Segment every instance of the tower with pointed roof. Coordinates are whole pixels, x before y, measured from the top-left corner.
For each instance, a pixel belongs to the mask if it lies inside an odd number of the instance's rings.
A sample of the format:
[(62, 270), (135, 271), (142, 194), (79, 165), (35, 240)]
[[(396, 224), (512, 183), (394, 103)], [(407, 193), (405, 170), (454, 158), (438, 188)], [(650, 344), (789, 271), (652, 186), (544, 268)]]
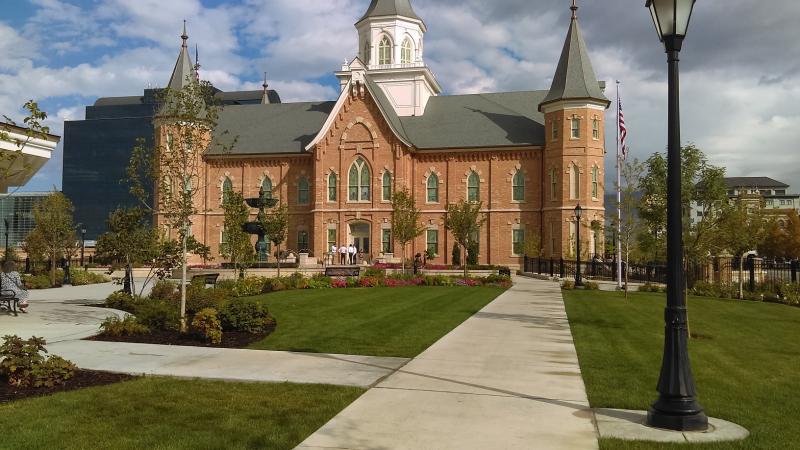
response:
[(184, 21), (183, 32), (181, 36), (182, 42), (181, 49), (167, 87), (173, 90), (179, 90), (186, 86), (187, 83), (195, 79), (197, 75), (196, 66), (192, 64), (190, 57), (188, 46), (188, 36), (186, 26), (186, 21)]
[(543, 240), (546, 254), (550, 256), (574, 257), (576, 249), (575, 240), (577, 224), (574, 209), (579, 204), (585, 212), (581, 224), (581, 236), (590, 236), (588, 248), (582, 247), (582, 253), (593, 254), (594, 247), (602, 240), (601, 226), (604, 221), (604, 191), (603, 187), (605, 147), (604, 143), (605, 111), (610, 105), (596, 76), (590, 60), (587, 46), (580, 30), (577, 12), (578, 8), (573, 0), (570, 25), (559, 62), (549, 91), (539, 105), (539, 111), (544, 114), (545, 138), (545, 148), (543, 162), (543, 175), (545, 190), (543, 209)]
[[(365, 68), (368, 76), (382, 89), (398, 116), (405, 117), (422, 115), (430, 98), (441, 93), (442, 89), (432, 72), (424, 62), (424, 35), (427, 31), (426, 25), (413, 9), (409, 0), (372, 0), (366, 12), (355, 25), (359, 35), (358, 70)], [(353, 62), (345, 64), (337, 75), (343, 87), (352, 79)]]

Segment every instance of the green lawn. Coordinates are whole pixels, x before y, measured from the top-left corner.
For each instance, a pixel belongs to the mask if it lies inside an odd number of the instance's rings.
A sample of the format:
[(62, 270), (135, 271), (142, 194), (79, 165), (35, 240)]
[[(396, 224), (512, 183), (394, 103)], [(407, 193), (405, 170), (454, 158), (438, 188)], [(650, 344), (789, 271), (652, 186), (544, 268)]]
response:
[(75, 391), (0, 405), (0, 449), (88, 449), (92, 448), (115, 449), (292, 449), (365, 391), (358, 388), (315, 385), (235, 383), (154, 378), (145, 378), (112, 385)]
[(504, 289), (492, 287), (406, 287), (402, 288), (372, 288), (283, 291), (257, 297), (268, 305), (278, 324), (276, 332), (250, 347), (256, 349), (382, 356), (414, 357), (497, 297)]
[[(800, 392), (797, 387), (800, 374), (800, 309), (774, 304), (695, 298), (689, 298), (690, 330), (697, 337), (690, 341), (690, 352), (700, 400), (708, 415), (738, 423), (751, 431), (751, 437), (741, 442), (710, 445), (672, 445), (602, 440), (601, 449), (782, 449), (800, 445)], [(565, 301), (591, 406), (644, 410), (658, 397), (655, 389), (662, 357), (665, 296), (661, 294), (633, 294), (627, 303), (619, 293), (588, 291), (567, 291)]]

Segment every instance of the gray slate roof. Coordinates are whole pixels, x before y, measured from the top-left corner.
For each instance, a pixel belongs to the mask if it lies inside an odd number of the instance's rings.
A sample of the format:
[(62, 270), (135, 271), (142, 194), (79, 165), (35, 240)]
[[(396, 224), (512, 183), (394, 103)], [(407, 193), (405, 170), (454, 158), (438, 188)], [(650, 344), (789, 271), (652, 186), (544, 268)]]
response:
[(590, 60), (587, 47), (580, 31), (577, 18), (573, 18), (568, 32), (564, 46), (550, 90), (542, 104), (571, 99), (592, 99), (610, 103), (601, 90)]
[(194, 78), (196, 73), (190, 58), (188, 49), (185, 42), (185, 40), (167, 87), (173, 90), (180, 90), (185, 86), (189, 77)]
[(370, 5), (365, 14), (357, 23), (359, 23), (366, 19), (371, 17), (392, 16), (402, 16), (422, 21), (422, 19), (416, 14), (411, 5), (409, 0), (372, 0)]
[(758, 188), (787, 188), (790, 186), (786, 184), (768, 177), (729, 177), (724, 179), (729, 188), (747, 187)]
[[(239, 155), (302, 153), (306, 145), (310, 143), (322, 127), (333, 109), (335, 102), (324, 102), (242, 105), (230, 106), (223, 109), (218, 120), (218, 124), (215, 130), (215, 140), (224, 146), (228, 146), (238, 139), (231, 153)], [(222, 145), (211, 146), (207, 154), (212, 155), (224, 155)]]

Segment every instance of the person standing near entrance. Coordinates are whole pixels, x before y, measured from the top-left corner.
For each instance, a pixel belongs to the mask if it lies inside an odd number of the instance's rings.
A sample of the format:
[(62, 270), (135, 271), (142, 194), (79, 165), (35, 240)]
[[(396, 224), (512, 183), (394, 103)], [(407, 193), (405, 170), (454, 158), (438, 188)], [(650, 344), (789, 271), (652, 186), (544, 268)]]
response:
[(339, 260), (341, 265), (345, 265), (346, 263), (347, 258), (348, 254), (348, 250), (346, 246), (342, 245), (339, 249), (340, 256)]
[(335, 264), (337, 259), (338, 254), (337, 253), (338, 249), (335, 243), (331, 245), (330, 250), (330, 256), (329, 260), (331, 265)]
[(350, 244), (348, 248), (349, 260), (349, 264), (351, 265), (355, 265), (356, 263), (356, 248), (354, 244)]

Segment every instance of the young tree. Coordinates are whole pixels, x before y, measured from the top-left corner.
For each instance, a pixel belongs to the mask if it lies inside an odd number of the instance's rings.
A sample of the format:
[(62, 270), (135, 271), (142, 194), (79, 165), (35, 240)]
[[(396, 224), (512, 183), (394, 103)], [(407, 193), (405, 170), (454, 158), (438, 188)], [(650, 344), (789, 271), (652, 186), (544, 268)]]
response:
[(261, 219), (260, 225), (264, 231), (265, 238), (275, 245), (277, 258), (277, 274), (280, 278), (281, 244), (285, 241), (287, 236), (289, 219), (288, 208), (285, 204), (280, 204), (267, 212)]
[(74, 207), (68, 198), (59, 192), (53, 192), (33, 207), (33, 216), (36, 225), (26, 238), (26, 244), (33, 254), (39, 254), (45, 256), (50, 262), (50, 280), (52, 285), (56, 285), (56, 272), (58, 260), (66, 255), (76, 246), (77, 238), (73, 221)]
[[(208, 81), (198, 81), (190, 74), (181, 90), (164, 89), (159, 98), (160, 108), (155, 120), (156, 127), (161, 131), (152, 147), (142, 138), (134, 149), (127, 172), (127, 180), (131, 193), (137, 197), (145, 208), (154, 213), (161, 224), (176, 232), (180, 246), (181, 286), (180, 319), (182, 332), (189, 331), (186, 316), (187, 255), (190, 249), (191, 231), (194, 216), (199, 213), (197, 197), (205, 190), (202, 157), (212, 146), (228, 153), (235, 144), (236, 139), (226, 145), (221, 138), (226, 132), (217, 133), (212, 139), (212, 132), (216, 129), (222, 106), (214, 97), (215, 88)], [(209, 259), (208, 248), (201, 245), (194, 251), (205, 259)], [(149, 199), (150, 186), (157, 188), (154, 200)]]
[(538, 258), (543, 254), (543, 250), (541, 242), (541, 237), (538, 233), (532, 232), (527, 232), (523, 244), (523, 254), (530, 258)]
[(721, 234), (726, 248), (739, 258), (739, 298), (743, 299), (743, 279), (745, 255), (749, 252), (757, 249), (764, 241), (766, 229), (763, 213), (760, 207), (752, 208), (740, 200), (733, 207), (726, 210), (721, 223)]
[(231, 262), (238, 273), (240, 278), (243, 278), (247, 268), (251, 267), (255, 259), (255, 252), (249, 234), (245, 233), (243, 228), (250, 216), (250, 211), (244, 202), (243, 194), (236, 192), (231, 192), (225, 197), (223, 202), (224, 218), (224, 234), (225, 238), (220, 246), (220, 254)]
[[(482, 226), (486, 221), (486, 217), (481, 213), (482, 203), (467, 202), (462, 200), (459, 204), (448, 204), (446, 208), (445, 225), (446, 229), (452, 233), (455, 241), (463, 250), (462, 254), (466, 254), (469, 248), (474, 241), (473, 237), (478, 234)], [(464, 276), (468, 276), (468, 264), (464, 264)]]
[(405, 272), (406, 250), (407, 244), (422, 234), (426, 228), (421, 225), (421, 211), (416, 208), (415, 200), (406, 188), (396, 192), (392, 198), (392, 235), (395, 241), (401, 245), (402, 253), (402, 268), (404, 274)]
[[(621, 172), (621, 179), (624, 184), (621, 188), (621, 201), (619, 205), (621, 212), (621, 217), (619, 236), (620, 248), (622, 255), (622, 259), (625, 264), (625, 294), (627, 299), (629, 268), (632, 243), (635, 245), (635, 238), (641, 231), (641, 225), (640, 220), (637, 215), (637, 208), (639, 201), (636, 196), (640, 188), (640, 184), (644, 170), (644, 165), (637, 158), (622, 165)], [(615, 222), (618, 220), (615, 216)]]
[(17, 124), (7, 116), (3, 116), (6, 123), (0, 123), (0, 140), (12, 143), (15, 148), (11, 151), (0, 152), (0, 180), (5, 179), (11, 179), (21, 174), (26, 172), (30, 169), (30, 165), (24, 162), (23, 151), (30, 143), (33, 139), (46, 139), (50, 131), (48, 127), (42, 124), (47, 118), (47, 113), (40, 110), (38, 105), (34, 100), (30, 100), (22, 107), (27, 111), (27, 115), (23, 120), (23, 124), (25, 129), (24, 138), (12, 138), (10, 133)]
[(99, 237), (96, 250), (98, 256), (123, 261), (125, 265), (126, 288), (130, 294), (134, 294), (136, 290), (132, 274), (133, 265), (151, 261), (157, 257), (158, 239), (156, 232), (152, 228), (148, 219), (146, 210), (137, 207), (126, 209), (120, 208), (111, 213), (106, 222), (109, 231)]

